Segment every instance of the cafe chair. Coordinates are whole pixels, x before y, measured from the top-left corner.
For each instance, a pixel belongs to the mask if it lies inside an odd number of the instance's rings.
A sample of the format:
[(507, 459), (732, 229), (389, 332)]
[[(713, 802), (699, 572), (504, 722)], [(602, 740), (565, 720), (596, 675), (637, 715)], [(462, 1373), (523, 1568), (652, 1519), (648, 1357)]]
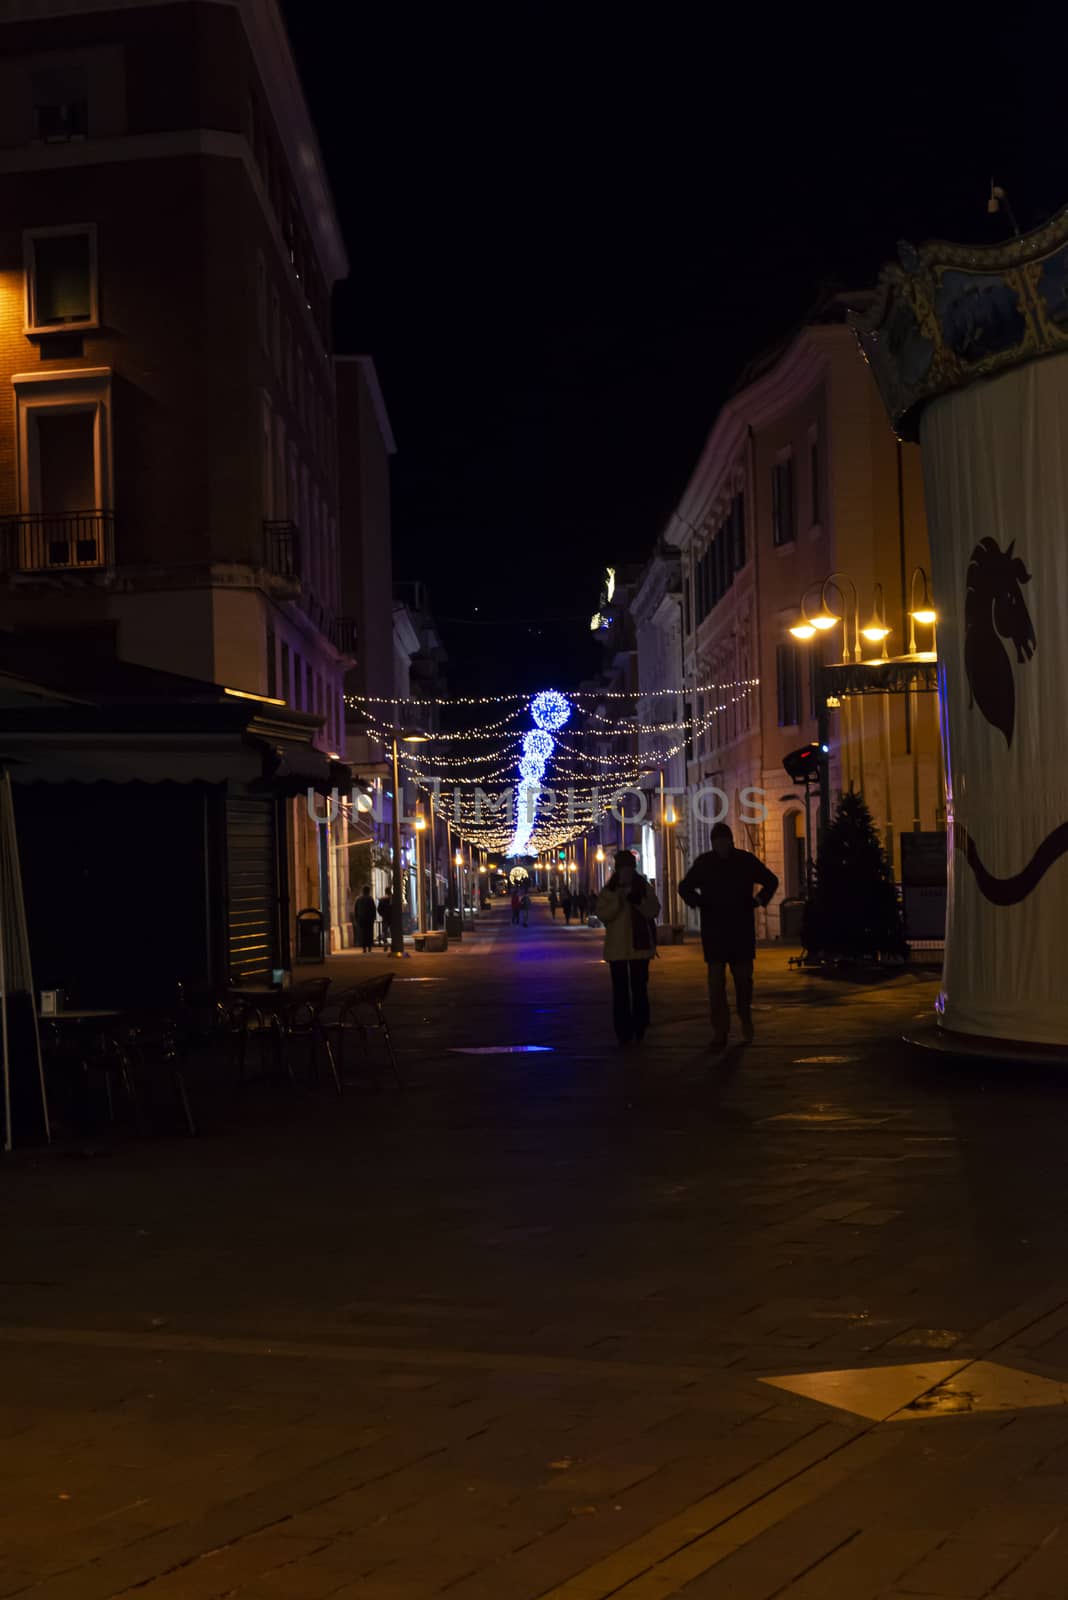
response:
[(322, 1019), (322, 1013), (332, 981), (328, 978), (316, 978), (294, 984), (286, 991), (277, 1008), (267, 1020), (273, 1029), (279, 1057), (290, 1077), (294, 1077), (293, 1063), (297, 1047), (306, 1043), (308, 1068), (312, 1077), (317, 1076), (320, 1051), (324, 1055), (338, 1096), (342, 1093), (342, 1083), (328, 1033)]
[(393, 1077), (403, 1094), (408, 1094), (395, 1057), (385, 1006), (394, 976), (391, 972), (350, 987), (339, 998), (337, 1015), (332, 1027), (336, 1040), (337, 1069), (343, 1073), (346, 1036), (354, 1035), (371, 1070), (375, 1090), (381, 1087), (380, 1077), (370, 1051), (371, 1038), (376, 1034), (381, 1036), (387, 1052)]

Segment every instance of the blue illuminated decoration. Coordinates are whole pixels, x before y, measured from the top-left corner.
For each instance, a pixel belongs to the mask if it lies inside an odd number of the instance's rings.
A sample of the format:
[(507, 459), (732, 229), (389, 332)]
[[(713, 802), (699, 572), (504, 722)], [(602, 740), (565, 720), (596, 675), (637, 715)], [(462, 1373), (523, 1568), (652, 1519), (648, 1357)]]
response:
[(515, 801), (516, 811), (514, 836), (506, 855), (511, 857), (527, 854), (535, 823), (538, 797), (547, 766), (555, 745), (552, 734), (564, 726), (571, 716), (572, 708), (566, 697), (556, 690), (545, 690), (536, 695), (531, 702), (531, 715), (536, 726), (524, 736)]
[(572, 707), (564, 695), (554, 690), (546, 690), (535, 696), (531, 704), (531, 713), (534, 721), (538, 728), (552, 733), (559, 730), (570, 719)]

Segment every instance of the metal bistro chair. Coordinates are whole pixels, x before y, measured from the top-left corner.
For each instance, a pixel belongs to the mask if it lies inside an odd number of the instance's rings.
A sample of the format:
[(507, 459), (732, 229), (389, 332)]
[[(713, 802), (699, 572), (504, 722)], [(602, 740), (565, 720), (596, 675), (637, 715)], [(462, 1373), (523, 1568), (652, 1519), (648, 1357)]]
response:
[(294, 1077), (292, 1055), (295, 1043), (306, 1039), (308, 1047), (308, 1066), (312, 1078), (317, 1074), (319, 1049), (323, 1048), (337, 1094), (342, 1094), (342, 1083), (326, 1027), (322, 1020), (322, 1013), (331, 984), (331, 978), (308, 979), (291, 987), (286, 993), (283, 1001), (268, 1019), (274, 1029), (279, 1055), (291, 1079)]
[(266, 1074), (272, 1053), (276, 1050), (277, 1035), (271, 1012), (239, 992), (229, 991), (217, 1001), (217, 1029), (224, 1041), (236, 1070), (239, 1083), (244, 1082), (247, 1056), (250, 1040), (258, 1041), (261, 1074)]
[[(369, 1046), (372, 1034), (379, 1033), (385, 1043), (393, 1076), (402, 1093), (407, 1097), (407, 1090), (397, 1063), (384, 1007), (394, 976), (392, 972), (350, 987), (340, 997), (338, 1012), (333, 1025), (337, 1040), (337, 1069), (343, 1071), (346, 1034), (354, 1033), (359, 1040), (369, 1065), (372, 1061)], [(375, 1089), (380, 1089), (380, 1077), (372, 1064), (372, 1076)]]
[[(137, 1107), (135, 1084), (137, 1074), (165, 1073), (170, 1076), (189, 1136), (196, 1136), (197, 1130), (184, 1077), (184, 1052), (178, 1018), (167, 1013), (152, 1013), (124, 1020), (116, 1043), (121, 1080), (136, 1115)], [(110, 1071), (106, 1071), (109, 1107), (111, 1102)]]

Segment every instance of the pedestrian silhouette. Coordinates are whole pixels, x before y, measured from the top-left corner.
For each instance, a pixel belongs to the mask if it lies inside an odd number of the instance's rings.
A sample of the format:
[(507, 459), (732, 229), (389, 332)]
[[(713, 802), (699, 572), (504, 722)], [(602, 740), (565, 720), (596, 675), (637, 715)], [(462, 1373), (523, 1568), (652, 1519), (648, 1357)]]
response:
[(752, 1005), (755, 952), (755, 906), (767, 906), (778, 888), (778, 877), (752, 853), (735, 847), (730, 827), (723, 821), (712, 827), (709, 850), (699, 855), (679, 885), (678, 893), (685, 904), (699, 910), (703, 951), (707, 965), (713, 1048), (723, 1049), (729, 1034), (729, 1013), (726, 989), (726, 968), (730, 967), (734, 988), (735, 1004), (745, 1043), (753, 1039)]
[(634, 853), (621, 849), (615, 856), (615, 869), (597, 898), (595, 912), (605, 927), (604, 958), (611, 970), (614, 1030), (621, 1045), (642, 1039), (650, 1021), (648, 990), (649, 964), (656, 952), (655, 925), (660, 908), (658, 899), (648, 881), (638, 873)]

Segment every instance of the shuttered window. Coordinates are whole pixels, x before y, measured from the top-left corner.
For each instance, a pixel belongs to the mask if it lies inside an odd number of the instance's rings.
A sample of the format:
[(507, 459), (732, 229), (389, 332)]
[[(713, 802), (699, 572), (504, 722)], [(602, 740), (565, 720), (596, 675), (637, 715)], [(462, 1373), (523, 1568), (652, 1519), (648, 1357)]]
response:
[(277, 902), (274, 801), (269, 798), (239, 798), (227, 800), (228, 944), (230, 978), (242, 981), (269, 980), (276, 963)]

